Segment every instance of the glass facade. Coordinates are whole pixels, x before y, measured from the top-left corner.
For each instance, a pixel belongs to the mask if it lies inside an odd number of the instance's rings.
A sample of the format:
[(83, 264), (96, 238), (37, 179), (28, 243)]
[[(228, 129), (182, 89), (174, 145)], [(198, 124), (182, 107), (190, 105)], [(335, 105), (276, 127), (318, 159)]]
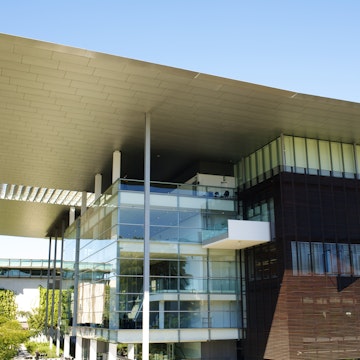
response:
[[(16, 278), (24, 278), (22, 277), (31, 278), (47, 278), (49, 273), (51, 277), (54, 276), (53, 270), (54, 266), (53, 260), (51, 263), (51, 268), (49, 272), (48, 266), (49, 268), (48, 261), (42, 260), (25, 259), (0, 259), (0, 277), (4, 277), (9, 278), (13, 277)], [(55, 276), (58, 277), (60, 276), (60, 261), (58, 260), (55, 267), (56, 267)]]
[(357, 145), (345, 143), (283, 135), (241, 160), (236, 166), (237, 177), (239, 185), (245, 188), (248, 188), (268, 179), (282, 171), (304, 174), (338, 177), (349, 178), (355, 178), (360, 175), (358, 165), (358, 161), (360, 154), (360, 145)]
[(360, 276), (360, 264), (359, 260), (360, 252), (360, 244), (327, 243), (313, 242), (291, 242), (292, 253), (293, 273), (295, 275), (323, 275), (325, 274), (337, 276)]
[[(150, 329), (236, 328), (241, 327), (238, 308), (239, 278), (236, 250), (204, 249), (201, 242), (210, 232), (227, 231), (227, 219), (237, 219), (237, 200), (234, 196), (234, 189), (229, 189), (226, 197), (216, 196), (220, 189), (198, 185), (151, 183), (150, 201)], [(111, 329), (141, 329), (142, 324), (144, 238), (144, 201), (143, 182), (122, 180), (117, 182), (88, 209), (79, 222), (74, 223), (65, 233), (64, 260), (64, 287), (77, 289), (78, 295), (77, 319), (78, 325)], [(75, 256), (77, 246), (79, 250), (79, 258), (77, 263)], [(78, 272), (77, 283), (75, 273)], [(74, 301), (74, 296), (69, 300)]]

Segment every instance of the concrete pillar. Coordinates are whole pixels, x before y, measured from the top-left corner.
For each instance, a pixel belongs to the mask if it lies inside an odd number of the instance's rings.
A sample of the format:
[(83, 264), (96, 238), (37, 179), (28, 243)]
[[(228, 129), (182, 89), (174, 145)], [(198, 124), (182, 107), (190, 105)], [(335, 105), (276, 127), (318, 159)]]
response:
[(121, 152), (117, 150), (113, 152), (113, 156), (112, 173), (112, 183), (113, 183), (120, 178), (121, 174)]
[(69, 227), (75, 220), (75, 207), (70, 207), (69, 212)]
[(87, 206), (87, 192), (85, 191), (83, 191), (82, 194), (81, 211), (81, 216), (86, 212)]
[(63, 354), (64, 352), (64, 357), (69, 357), (70, 355), (70, 335), (66, 334), (64, 336), (64, 347)]
[(109, 343), (108, 346), (109, 347), (108, 352), (108, 360), (116, 360), (117, 358), (117, 343)]
[(82, 344), (82, 337), (78, 336), (76, 337), (75, 354), (75, 359), (78, 360), (82, 360), (82, 355), (83, 351)]
[(95, 177), (95, 200), (97, 200), (100, 196), (102, 192), (102, 175), (100, 174), (96, 174)]
[(89, 357), (89, 360), (97, 360), (97, 340), (95, 339), (90, 339)]
[(127, 354), (128, 359), (133, 360), (135, 359), (135, 345), (133, 344), (128, 344), (128, 356)]

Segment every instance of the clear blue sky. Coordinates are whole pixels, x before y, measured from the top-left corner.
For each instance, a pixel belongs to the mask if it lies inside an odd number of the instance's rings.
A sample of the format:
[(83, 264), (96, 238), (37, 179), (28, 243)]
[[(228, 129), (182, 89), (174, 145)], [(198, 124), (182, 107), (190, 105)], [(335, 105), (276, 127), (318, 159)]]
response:
[(0, 32), (103, 52), (240, 80), (299, 92), (346, 100), (360, 102), (360, 0), (101, 0), (5, 0), (1, 2), (0, 21)]
[[(352, 101), (360, 102), (360, 0), (96, 0), (2, 0), (0, 14), (0, 32), (30, 38), (83, 48), (87, 49), (201, 72), (299, 92)], [(47, 256), (47, 242), (35, 253), (42, 258)], [(32, 257), (30, 248), (20, 246), (28, 257)], [(13, 245), (15, 238), (8, 243)]]

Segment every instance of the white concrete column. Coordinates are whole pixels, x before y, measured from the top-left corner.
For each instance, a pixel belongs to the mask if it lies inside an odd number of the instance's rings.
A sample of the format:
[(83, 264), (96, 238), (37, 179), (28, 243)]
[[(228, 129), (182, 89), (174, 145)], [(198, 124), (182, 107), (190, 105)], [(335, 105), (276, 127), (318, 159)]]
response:
[(108, 346), (109, 347), (108, 352), (108, 360), (116, 360), (117, 358), (117, 343), (109, 343)]
[(83, 191), (82, 194), (81, 211), (81, 216), (86, 212), (87, 206), (87, 192), (85, 191)]
[(102, 190), (102, 175), (100, 174), (96, 174), (95, 177), (95, 200), (96, 200), (100, 197)]
[(113, 183), (120, 178), (121, 174), (121, 152), (117, 150), (113, 152), (113, 156), (112, 173), (112, 183)]
[(70, 355), (70, 335), (66, 334), (64, 336), (64, 357), (69, 357)]
[(69, 227), (75, 220), (75, 207), (70, 207), (69, 212)]
[(128, 359), (133, 360), (135, 359), (135, 345), (131, 343), (127, 345), (128, 351), (127, 349), (128, 354), (127, 355)]
[(95, 339), (90, 339), (89, 357), (89, 360), (97, 360), (97, 340)]
[(82, 337), (81, 337), (77, 335), (76, 337), (75, 354), (75, 359), (78, 360), (82, 360), (82, 355), (83, 351), (82, 344)]
[(164, 329), (164, 303), (166, 303), (162, 300), (163, 301), (159, 301), (159, 329)]

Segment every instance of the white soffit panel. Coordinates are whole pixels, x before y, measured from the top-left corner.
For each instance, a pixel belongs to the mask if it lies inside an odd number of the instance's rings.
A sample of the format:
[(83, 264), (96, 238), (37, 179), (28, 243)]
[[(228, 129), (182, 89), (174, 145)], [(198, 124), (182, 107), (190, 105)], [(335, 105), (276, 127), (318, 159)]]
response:
[(257, 245), (271, 241), (270, 240), (270, 223), (262, 221), (236, 220), (228, 220), (228, 232), (203, 241), (203, 248), (224, 249), (242, 249)]

